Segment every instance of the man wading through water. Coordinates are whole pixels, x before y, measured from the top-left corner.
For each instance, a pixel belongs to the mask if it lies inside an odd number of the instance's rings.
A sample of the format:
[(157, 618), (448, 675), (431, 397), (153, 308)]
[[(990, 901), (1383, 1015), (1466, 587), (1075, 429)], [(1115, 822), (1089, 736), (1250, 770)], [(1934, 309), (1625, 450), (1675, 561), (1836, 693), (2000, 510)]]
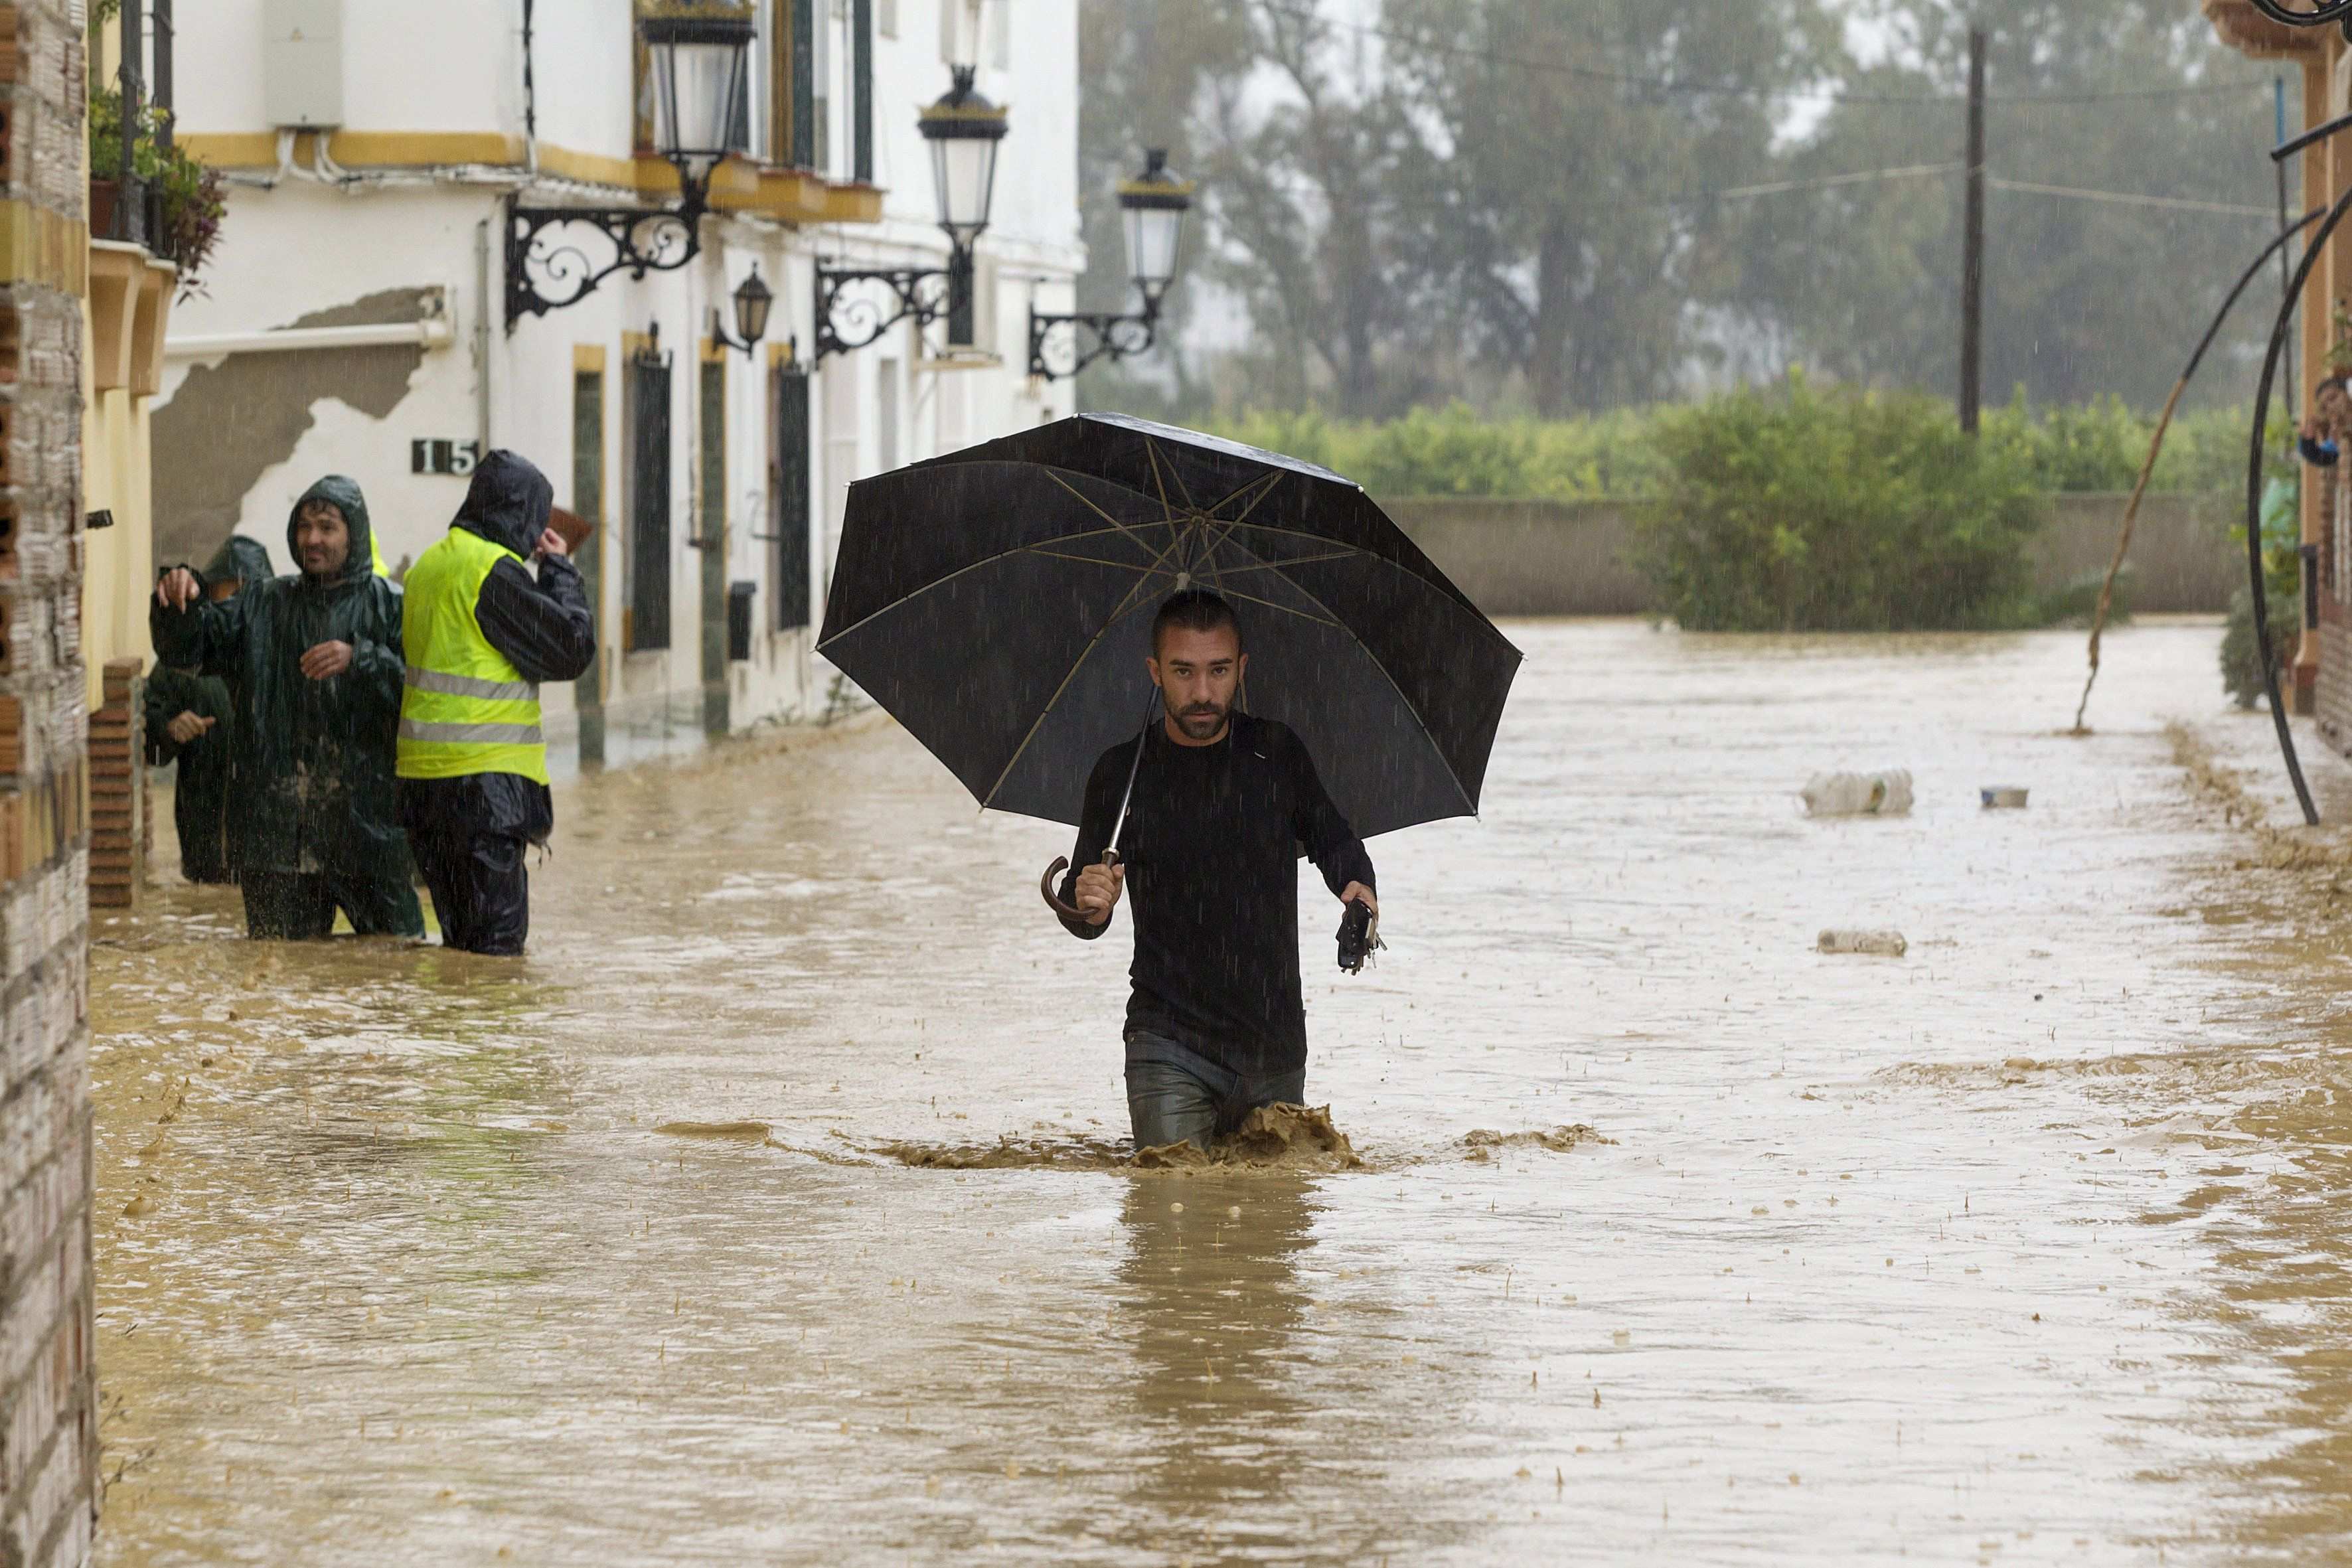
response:
[[(1213, 593), (1191, 589), (1168, 599), (1154, 620), (1149, 670), (1161, 695), (1162, 719), (1142, 736), (1104, 752), (1087, 782), (1074, 870), (1059, 891), (1085, 918), (1058, 917), (1072, 934), (1089, 941), (1102, 935), (1132, 873), (1135, 942), (1126, 1032), (1126, 1077), (1136, 1145), (1141, 1149), (1188, 1141), (1201, 1146), (1234, 1129), (1254, 1107), (1303, 1100), (1307, 1051), (1297, 923), (1297, 855), (1301, 845), (1343, 904), (1360, 900), (1377, 912), (1373, 868), (1364, 847), (1324, 790), (1302, 742), (1285, 725), (1234, 710), (1248, 660), (1231, 606)], [(1119, 830), (1117, 816), (1131, 771), (1134, 789), (1117, 867), (1098, 864)]]
[(150, 611), (152, 638), (161, 662), (226, 680), (234, 697), (236, 750), (228, 818), (230, 853), (244, 892), (249, 936), (314, 940), (330, 935), (339, 907), (358, 934), (421, 937), (425, 932), (404, 835), (394, 817), (394, 738), (404, 682), (401, 591), (372, 570), (372, 531), (362, 492), (350, 479), (330, 475), (305, 491), (289, 517), (286, 539), (300, 571), (294, 575), (248, 584), (232, 599), (205, 604), (203, 580), (184, 564), (163, 573)]

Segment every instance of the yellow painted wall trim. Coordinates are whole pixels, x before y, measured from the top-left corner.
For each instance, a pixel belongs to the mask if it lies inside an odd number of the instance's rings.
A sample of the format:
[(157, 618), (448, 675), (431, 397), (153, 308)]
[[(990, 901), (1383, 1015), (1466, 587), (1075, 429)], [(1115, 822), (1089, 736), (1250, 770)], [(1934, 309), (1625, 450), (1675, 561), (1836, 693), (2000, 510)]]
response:
[[(710, 201), (718, 210), (766, 216), (791, 222), (876, 222), (881, 217), (882, 193), (877, 187), (853, 183), (832, 184), (806, 171), (758, 166), (738, 159), (722, 164), (714, 174)], [(375, 132), (345, 130), (331, 133), (327, 149), (335, 163), (349, 169), (437, 167), (465, 164), (520, 168), (526, 160), (521, 139), (490, 132)], [(540, 172), (546, 176), (631, 192), (651, 201), (675, 199), (680, 189), (675, 166), (650, 154), (621, 157), (542, 142), (538, 149)], [(184, 133), (179, 145), (204, 162), (224, 169), (275, 169), (278, 161), (277, 133), (268, 132)], [(306, 168), (312, 161), (315, 133), (305, 132), (295, 135), (294, 163)]]
[(0, 202), (0, 282), (27, 282), (78, 295), (87, 292), (89, 237), (87, 223), (19, 199)]
[(601, 344), (574, 344), (572, 353), (572, 361), (575, 373), (604, 373), (606, 367), (606, 348)]
[(796, 345), (789, 340), (784, 342), (771, 342), (766, 345), (768, 364), (772, 369), (796, 363)]
[[(459, 164), (519, 165), (525, 156), (522, 139), (494, 132), (374, 132), (344, 130), (331, 133), (327, 149), (334, 162), (346, 167), (425, 167)], [(278, 163), (278, 133), (268, 131), (242, 132), (184, 132), (176, 139), (180, 147), (204, 162), (219, 168), (275, 169)], [(314, 157), (316, 132), (299, 132), (294, 137), (293, 162), (307, 168)]]

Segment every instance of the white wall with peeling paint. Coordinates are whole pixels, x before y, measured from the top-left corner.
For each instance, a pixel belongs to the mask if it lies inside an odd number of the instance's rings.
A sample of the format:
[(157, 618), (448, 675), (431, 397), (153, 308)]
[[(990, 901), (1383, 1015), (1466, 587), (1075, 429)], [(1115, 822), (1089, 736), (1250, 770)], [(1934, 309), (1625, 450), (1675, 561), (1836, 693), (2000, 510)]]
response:
[[(1010, 109), (991, 230), (980, 245), (999, 363), (984, 369), (933, 371), (908, 328), (818, 366), (811, 388), (814, 616), (820, 619), (833, 522), (845, 485), (883, 467), (884, 366), (893, 369), (897, 464), (1064, 415), (1072, 407), (1070, 384), (1026, 377), (1026, 310), (1067, 310), (1078, 269), (1076, 0), (978, 0), (981, 40), (942, 47), (942, 23), (969, 26), (972, 0), (901, 4), (898, 35), (874, 40), (876, 182), (886, 188), (882, 222), (803, 227), (740, 216), (704, 219), (703, 254), (681, 271), (609, 280), (577, 304), (506, 327), (502, 316), (505, 202), (626, 204), (624, 192), (534, 177), (526, 157), (459, 166), (350, 165), (359, 179), (339, 186), (318, 178), (332, 169), (241, 167), (205, 295), (174, 313), (174, 338), (275, 330), (386, 289), (439, 289), (454, 331), (421, 355), (404, 399), (381, 421), (331, 397), (318, 400), (292, 452), (261, 470), (244, 497), (237, 531), (265, 541), (283, 565), (286, 508), (321, 472), (347, 472), (366, 489), (387, 563), (415, 556), (437, 538), (464, 494), (464, 479), (410, 472), (415, 439), (474, 440), (486, 403), (491, 442), (530, 457), (572, 500), (574, 348), (602, 348), (605, 357), (604, 693), (615, 759), (663, 741), (662, 716), (685, 745), (700, 725), (700, 557), (688, 542), (698, 512), (699, 347), (715, 307), (731, 322), (730, 292), (756, 262), (777, 296), (768, 337), (814, 352), (814, 265), (939, 266), (946, 257), (916, 112), (947, 88), (946, 52), (978, 58), (981, 89)], [(524, 138), (522, 0), (344, 0), (344, 99), (352, 145), (369, 133), (488, 133), (473, 147)], [(769, 542), (769, 352), (727, 355), (727, 578), (758, 583), (753, 657), (728, 670), (735, 726), (822, 709), (831, 679), (804, 632), (772, 633), (774, 549)], [(625, 540), (625, 337), (656, 324), (673, 361), (670, 648), (630, 655), (617, 648)], [(536, 0), (531, 55), (539, 145), (625, 159), (633, 138), (629, 0)], [(180, 126), (194, 145), (264, 147), (260, 0), (212, 0), (202, 27), (184, 27), (179, 47)], [(569, 689), (547, 693), (552, 733), (567, 733)], [(176, 396), (194, 359), (173, 359), (158, 407)], [(1012, 34), (1000, 52), (987, 32), (998, 5)], [(157, 474), (158, 515), (170, 505), (170, 476)], [(488, 314), (488, 354), (478, 353), (477, 326)], [(478, 245), (490, 245), (486, 293)]]

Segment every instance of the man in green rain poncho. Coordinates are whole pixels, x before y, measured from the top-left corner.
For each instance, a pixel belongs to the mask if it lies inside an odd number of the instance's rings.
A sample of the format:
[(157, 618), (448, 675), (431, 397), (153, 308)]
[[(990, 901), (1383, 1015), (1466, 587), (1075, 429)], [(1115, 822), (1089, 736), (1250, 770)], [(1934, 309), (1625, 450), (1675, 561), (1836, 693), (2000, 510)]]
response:
[[(232, 694), (224, 679), (160, 665), (146, 683), (143, 722), (149, 764), (178, 763), (173, 810), (184, 876), (191, 882), (221, 883), (236, 879), (226, 840), (226, 814), (237, 743)], [(200, 578), (205, 597), (215, 604), (234, 597), (244, 586), (267, 582), (274, 575), (265, 545), (247, 537), (231, 536), (204, 569)]]
[(339, 909), (357, 933), (423, 936), (423, 921), (394, 800), (394, 746), (404, 673), (400, 590), (372, 569), (372, 531), (362, 490), (348, 478), (331, 476), (310, 487), (289, 514), (287, 537), (299, 573), (252, 585), (226, 602), (205, 603), (199, 575), (184, 564), (163, 573), (151, 610), (151, 628), (160, 661), (222, 679), (230, 686), (237, 742), (227, 837), (245, 898), (249, 935), (257, 938), (320, 938), (330, 934)]

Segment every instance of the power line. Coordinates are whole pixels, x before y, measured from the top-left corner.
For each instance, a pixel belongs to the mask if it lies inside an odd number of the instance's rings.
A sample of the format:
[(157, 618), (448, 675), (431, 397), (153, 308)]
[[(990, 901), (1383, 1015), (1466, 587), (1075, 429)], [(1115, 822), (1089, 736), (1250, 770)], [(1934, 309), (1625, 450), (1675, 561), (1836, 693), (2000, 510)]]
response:
[(1788, 180), (1704, 192), (1683, 200), (1733, 199), (1892, 180), (1959, 173), (1965, 166), (1958, 162), (1868, 170), (1827, 176)]
[[(1507, 53), (1449, 43), (1397, 29), (1268, 5), (1267, 11), (1300, 22), (1316, 21), (1423, 51), (1475, 59), (1538, 74), (1555, 75), (1686, 96), (1753, 98), (1763, 100), (1889, 105), (1965, 105), (1966, 94), (1896, 94), (1857, 92), (1836, 89), (1773, 89), (1747, 84), (1691, 82), (1645, 77), (1577, 65), (1563, 60)], [(2013, 104), (2087, 104), (2117, 100), (2220, 96), (2269, 89), (2268, 80), (2240, 83), (2022, 94), (1989, 93), (1989, 101)]]
[(2041, 195), (2063, 198), (2164, 209), (2201, 212), (2229, 216), (2247, 216), (2275, 221), (2277, 216), (2272, 208), (2190, 199), (2101, 191), (1994, 178), (1988, 181), (1992, 187), (2003, 191)]

